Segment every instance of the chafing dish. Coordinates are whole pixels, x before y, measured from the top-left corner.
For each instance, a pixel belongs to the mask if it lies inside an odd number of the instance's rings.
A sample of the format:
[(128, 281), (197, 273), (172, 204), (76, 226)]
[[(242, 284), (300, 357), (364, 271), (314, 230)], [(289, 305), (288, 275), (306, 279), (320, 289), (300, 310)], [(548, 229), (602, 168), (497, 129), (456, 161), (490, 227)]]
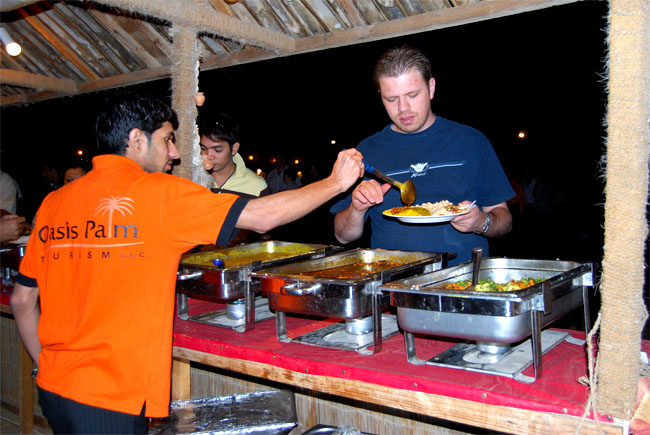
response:
[[(332, 348), (355, 350), (362, 354), (371, 354), (380, 350), (382, 339), (398, 331), (396, 320), (388, 314), (382, 314), (382, 309), (389, 306), (389, 297), (376, 290), (378, 285), (392, 280), (429, 272), (441, 268), (446, 255), (434, 253), (362, 249), (355, 249), (328, 256), (255, 271), (251, 275), (260, 279), (262, 288), (268, 295), (270, 308), (276, 312), (276, 324), (278, 340), (285, 342), (294, 342)], [(338, 323), (297, 338), (288, 338), (285, 312), (345, 319), (345, 325)]]
[[(336, 246), (275, 241), (265, 241), (205, 252), (200, 252), (182, 255), (177, 276), (178, 313), (181, 318), (227, 327), (243, 332), (254, 328), (255, 319), (262, 320), (274, 316), (269, 312), (267, 302), (256, 296), (260, 294), (260, 282), (251, 280), (251, 272), (263, 268), (281, 265), (296, 261), (325, 256), (344, 249)], [(206, 313), (189, 318), (187, 302), (188, 297), (215, 302), (228, 302), (226, 311)]]
[[(582, 304), (585, 318), (585, 329), (589, 327), (587, 287), (593, 286), (593, 267), (590, 263), (499, 258), (486, 258), (481, 261), (469, 262), (438, 271), (380, 285), (379, 289), (390, 294), (391, 304), (397, 307), (398, 324), (404, 330), (407, 359), (414, 364), (430, 364), (490, 373), (511, 377), (523, 382), (532, 382), (542, 374), (541, 355), (565, 339), (572, 341), (568, 333), (541, 329)], [(476, 269), (479, 281), (489, 279), (502, 283), (527, 277), (544, 279), (544, 281), (522, 290), (499, 292), (488, 292), (446, 289), (445, 285), (464, 280), (473, 281)], [(476, 344), (461, 343), (427, 361), (420, 360), (416, 354), (413, 333), (456, 338), (466, 340), (475, 340)], [(520, 373), (532, 363), (534, 364), (534, 379)], [(511, 344), (518, 342), (530, 336), (532, 338), (511, 349)]]

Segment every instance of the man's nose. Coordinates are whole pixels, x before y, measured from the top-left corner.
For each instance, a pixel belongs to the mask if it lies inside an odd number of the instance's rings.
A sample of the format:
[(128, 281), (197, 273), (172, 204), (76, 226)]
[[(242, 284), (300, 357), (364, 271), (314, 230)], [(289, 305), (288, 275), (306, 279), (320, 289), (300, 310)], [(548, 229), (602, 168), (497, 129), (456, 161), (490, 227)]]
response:
[(180, 158), (180, 154), (175, 144), (172, 142), (170, 145), (168, 154), (170, 159), (176, 159)]
[(398, 101), (398, 110), (401, 112), (408, 110), (410, 107), (408, 103), (406, 98), (399, 98)]

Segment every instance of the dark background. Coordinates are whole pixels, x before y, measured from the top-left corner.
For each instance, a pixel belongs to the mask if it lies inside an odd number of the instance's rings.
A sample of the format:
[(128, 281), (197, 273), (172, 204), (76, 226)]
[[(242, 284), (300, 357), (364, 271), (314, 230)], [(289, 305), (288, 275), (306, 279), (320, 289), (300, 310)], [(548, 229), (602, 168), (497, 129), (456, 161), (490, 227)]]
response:
[[(605, 84), (606, 28), (607, 2), (587, 1), (420, 34), (264, 61), (200, 73), (199, 86), (207, 97), (204, 109), (226, 110), (240, 120), (242, 132), (242, 156), (252, 152), (257, 158), (249, 167), (269, 169), (269, 157), (280, 151), (301, 161), (299, 169), (305, 169), (310, 162), (316, 162), (328, 173), (339, 149), (356, 146), (360, 140), (384, 127), (389, 122), (371, 78), (374, 61), (387, 48), (405, 43), (423, 49), (430, 57), (437, 90), (432, 104), (436, 114), (478, 128), (490, 139), (509, 176), (537, 171), (543, 174), (551, 188), (552, 213), (544, 220), (495, 244), (492, 253), (513, 256), (601, 261), (602, 253), (603, 184), (600, 180), (598, 163), (604, 151)], [(64, 168), (79, 147), (93, 153), (95, 109), (103, 98), (117, 91), (106, 91), (57, 99), (25, 106), (0, 109), (2, 168), (17, 180), (28, 202), (33, 185), (41, 176), (43, 161)], [(169, 79), (130, 87), (141, 92), (169, 99), (171, 92)], [(516, 139), (517, 131), (527, 130), (527, 140)], [(321, 238), (331, 237), (331, 227), (323, 227)]]

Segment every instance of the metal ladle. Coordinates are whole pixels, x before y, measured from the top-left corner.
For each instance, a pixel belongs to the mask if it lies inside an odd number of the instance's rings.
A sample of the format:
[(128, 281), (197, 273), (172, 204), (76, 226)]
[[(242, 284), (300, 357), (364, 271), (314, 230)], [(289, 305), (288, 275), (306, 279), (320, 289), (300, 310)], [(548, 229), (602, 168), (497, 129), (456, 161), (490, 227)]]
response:
[(410, 179), (403, 183), (399, 182), (376, 169), (372, 166), (365, 162), (364, 163), (365, 167), (365, 171), (376, 176), (386, 182), (396, 187), (400, 190), (400, 196), (401, 200), (405, 205), (410, 206), (415, 202), (416, 196), (416, 188), (413, 182)]
[(472, 252), (472, 284), (465, 290), (471, 291), (475, 291), (476, 286), (479, 282), (479, 278), (480, 272), (481, 262), (483, 254), (483, 248), (479, 247), (475, 247)]

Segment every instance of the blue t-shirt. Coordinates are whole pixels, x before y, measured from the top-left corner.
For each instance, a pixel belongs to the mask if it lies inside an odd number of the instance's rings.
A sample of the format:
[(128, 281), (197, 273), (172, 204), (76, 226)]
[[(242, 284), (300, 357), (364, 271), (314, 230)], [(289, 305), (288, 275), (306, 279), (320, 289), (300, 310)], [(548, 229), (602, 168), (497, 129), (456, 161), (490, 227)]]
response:
[[(437, 116), (433, 125), (422, 132), (409, 134), (395, 132), (389, 125), (379, 132), (363, 140), (357, 148), (363, 155), (366, 162), (400, 182), (411, 179), (417, 190), (416, 204), (448, 200), (455, 204), (464, 200), (476, 201), (478, 207), (493, 206), (506, 201), (516, 195), (488, 139), (478, 130)], [(409, 224), (381, 215), (384, 210), (402, 205), (398, 188), (391, 188), (384, 198), (383, 204), (370, 208), (365, 216), (371, 218), (371, 248), (393, 249), (415, 251), (457, 253), (457, 258), (450, 265), (471, 260), (472, 248), (482, 247), (485, 255), (489, 255), (487, 238), (471, 233), (462, 233), (454, 229), (449, 223), (429, 224)], [(336, 203), (329, 211), (336, 213), (349, 207), (351, 195)]]

